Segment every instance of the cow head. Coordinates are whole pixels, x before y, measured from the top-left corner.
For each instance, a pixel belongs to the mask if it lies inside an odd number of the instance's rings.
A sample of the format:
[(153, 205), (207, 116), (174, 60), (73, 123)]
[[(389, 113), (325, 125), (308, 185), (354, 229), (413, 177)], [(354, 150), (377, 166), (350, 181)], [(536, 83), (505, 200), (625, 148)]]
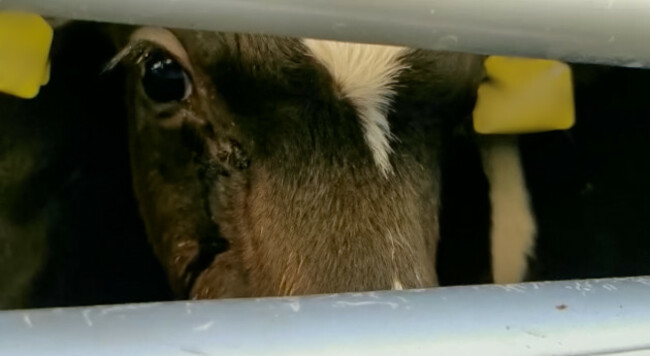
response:
[(145, 28), (114, 31), (121, 50), (110, 65), (125, 64), (127, 68), (130, 142), (135, 191), (151, 241), (178, 294), (201, 298), (286, 295), (436, 286), (435, 258), (438, 235), (440, 137), (444, 124), (470, 116), (482, 67), (478, 56), (433, 52), (386, 46), (354, 44), (253, 35)]

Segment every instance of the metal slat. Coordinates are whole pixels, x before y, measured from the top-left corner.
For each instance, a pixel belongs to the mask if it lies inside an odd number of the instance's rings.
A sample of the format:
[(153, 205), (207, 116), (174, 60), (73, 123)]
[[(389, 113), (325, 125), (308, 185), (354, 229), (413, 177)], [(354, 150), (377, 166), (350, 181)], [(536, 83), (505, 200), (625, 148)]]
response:
[(0, 8), (18, 8), (38, 12), (44, 15), (102, 21), (214, 30), (268, 33), (283, 35), (402, 45), (432, 49), (442, 49), (478, 53), (544, 57), (575, 61), (612, 64), (636, 67), (650, 65), (650, 46), (647, 39), (650, 35), (650, 1), (643, 0), (359, 0), (75, 0), (0, 0)]
[[(0, 312), (0, 355), (412, 355), (650, 355), (650, 278), (621, 279), (497, 286), (442, 288), (433, 290), (332, 295), (297, 298), (188, 302), (45, 310)], [(0, 9), (18, 8), (56, 17), (213, 30), (255, 32), (495, 54), (516, 55), (631, 66), (650, 66), (650, 0), (355, 0), (15, 0), (0, 0)]]
[(493, 356), (572, 355), (650, 355), (650, 277), (602, 280), (536, 283), (517, 285), (443, 288), (439, 289), (331, 295), (305, 297), (184, 302), (45, 310), (0, 312), (0, 355), (7, 355), (233, 355), (472, 355)]

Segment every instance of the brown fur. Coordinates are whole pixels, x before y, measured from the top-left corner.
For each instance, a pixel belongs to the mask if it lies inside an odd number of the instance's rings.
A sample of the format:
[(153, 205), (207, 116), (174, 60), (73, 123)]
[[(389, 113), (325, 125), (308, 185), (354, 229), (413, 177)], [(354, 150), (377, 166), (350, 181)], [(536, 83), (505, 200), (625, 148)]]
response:
[[(446, 120), (461, 120), (469, 115), (482, 62), (477, 57), (419, 51), (404, 59), (411, 69), (403, 72), (396, 86), (397, 96), (389, 118), (396, 137), (391, 162), (395, 171), (386, 178), (377, 168), (362, 135), (357, 113), (350, 102), (340, 96), (329, 72), (308, 55), (299, 40), (272, 37), (174, 31), (190, 58), (194, 91), (188, 100), (175, 104), (155, 105), (141, 92), (138, 65), (129, 74), (130, 135), (135, 189), (151, 242), (169, 273), (170, 281), (179, 296), (188, 291), (195, 298), (286, 295), (436, 286), (438, 281), (434, 267), (438, 238), (439, 162), (441, 123)], [(215, 250), (201, 257), (206, 244), (217, 244), (223, 248)], [(116, 36), (119, 45), (126, 46), (126, 32)]]

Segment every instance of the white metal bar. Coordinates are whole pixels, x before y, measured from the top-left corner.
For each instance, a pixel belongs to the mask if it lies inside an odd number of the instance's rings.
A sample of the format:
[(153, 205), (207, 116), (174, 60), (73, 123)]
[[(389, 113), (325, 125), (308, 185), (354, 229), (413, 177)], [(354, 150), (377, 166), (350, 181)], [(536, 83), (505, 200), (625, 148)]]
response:
[[(0, 312), (0, 355), (365, 355), (635, 355), (650, 355), (650, 278), (545, 283), (505, 286), (443, 288), (434, 290), (353, 294), (297, 298), (166, 303), (48, 310)], [(496, 54), (517, 55), (632, 66), (650, 66), (650, 1), (641, 0), (202, 0), (0, 0), (1, 9), (19, 8), (51, 16), (115, 22), (228, 31), (257, 32), (306, 37), (406, 45), (416, 47)]]
[(103, 0), (0, 0), (0, 8), (21, 8), (51, 16), (115, 22), (213, 30), (252, 32), (364, 42), (373, 42), (434, 49), (444, 49), (467, 52), (555, 58), (564, 60), (632, 66), (650, 66), (650, 1), (646, 0), (368, 0)]
[(650, 277), (498, 286), (463, 287), (395, 292), (383, 292), (286, 298), (185, 302), (45, 310), (15, 311), (0, 313), (0, 355), (232, 355), (480, 355), (484, 356), (581, 355), (650, 355)]

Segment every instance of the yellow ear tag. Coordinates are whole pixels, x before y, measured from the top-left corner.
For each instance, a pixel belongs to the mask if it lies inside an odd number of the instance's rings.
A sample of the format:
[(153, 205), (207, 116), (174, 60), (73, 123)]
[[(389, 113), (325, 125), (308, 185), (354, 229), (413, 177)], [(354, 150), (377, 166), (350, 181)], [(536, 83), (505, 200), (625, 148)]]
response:
[(485, 65), (490, 82), (483, 83), (478, 90), (478, 97), (473, 117), (475, 131), (482, 134), (517, 134), (569, 129), (574, 125), (575, 117), (572, 76), (570, 67), (566, 63), (550, 60), (532, 59), (492, 56), (487, 58)]
[(53, 30), (45, 20), (38, 15), (19, 12), (0, 12), (0, 91), (26, 99), (33, 98), (38, 94), (40, 87), (49, 81), (49, 53), (53, 35)]

